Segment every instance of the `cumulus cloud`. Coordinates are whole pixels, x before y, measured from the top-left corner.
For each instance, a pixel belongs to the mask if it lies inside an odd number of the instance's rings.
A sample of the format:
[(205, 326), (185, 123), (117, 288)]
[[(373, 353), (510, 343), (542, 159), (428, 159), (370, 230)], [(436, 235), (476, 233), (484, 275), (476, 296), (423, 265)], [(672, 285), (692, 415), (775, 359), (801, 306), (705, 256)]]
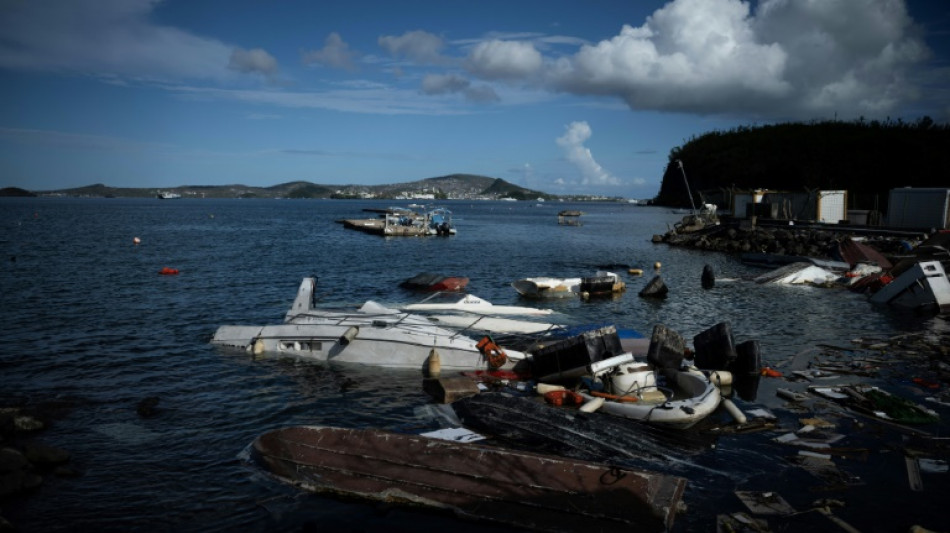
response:
[(355, 70), (355, 59), (357, 54), (349, 48), (349, 46), (338, 33), (332, 32), (326, 37), (324, 47), (318, 50), (310, 51), (303, 54), (302, 60), (304, 64), (319, 64), (334, 68), (339, 68), (347, 70)]
[(466, 61), (466, 68), (476, 75), (489, 79), (505, 79), (514, 80), (534, 76), (541, 68), (543, 64), (543, 57), (530, 42), (491, 40), (477, 44), (470, 53)]
[(632, 109), (779, 117), (812, 117), (832, 112), (878, 115), (914, 99), (919, 93), (911, 82), (913, 72), (930, 54), (901, 0), (865, 0), (841, 2), (814, 0), (761, 0), (753, 13), (750, 2), (739, 0), (673, 0), (651, 14), (641, 26), (623, 25), (616, 36), (591, 44), (582, 45), (574, 54), (545, 58), (539, 50), (540, 38), (535, 36), (521, 40), (486, 39), (472, 48), (464, 64), (471, 74), (485, 79), (542, 86), (548, 89), (582, 95), (618, 96)]
[(239, 72), (246, 73), (259, 73), (267, 75), (272, 75), (276, 73), (278, 69), (278, 65), (276, 59), (264, 50), (259, 48), (248, 50), (238, 48), (233, 51), (229, 62), (228, 67)]
[(582, 185), (620, 185), (620, 180), (610, 174), (595, 161), (591, 152), (584, 144), (592, 135), (592, 130), (586, 121), (573, 122), (567, 126), (564, 134), (555, 141), (562, 150), (567, 160), (576, 166), (582, 174)]
[(442, 38), (434, 34), (419, 30), (407, 32), (400, 36), (380, 36), (377, 43), (394, 57), (407, 59), (421, 63), (439, 64), (446, 60), (440, 55), (445, 43)]
[(153, 24), (148, 18), (156, 4), (153, 0), (77, 0), (65, 2), (4, 2), (0, 19), (0, 67), (7, 68), (82, 72), (116, 76), (134, 76), (153, 79), (224, 79), (233, 75), (229, 68), (233, 47), (216, 40), (199, 36), (177, 29)]

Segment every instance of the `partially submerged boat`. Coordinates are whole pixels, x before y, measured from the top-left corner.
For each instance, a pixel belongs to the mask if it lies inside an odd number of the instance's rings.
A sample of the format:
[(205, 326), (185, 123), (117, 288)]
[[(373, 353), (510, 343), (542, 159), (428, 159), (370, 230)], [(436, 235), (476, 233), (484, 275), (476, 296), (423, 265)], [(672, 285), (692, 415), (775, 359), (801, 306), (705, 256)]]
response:
[(411, 278), (409, 278), (400, 283), (400, 287), (413, 290), (432, 292), (455, 292), (463, 290), (467, 285), (469, 281), (469, 277), (459, 276), (447, 276), (440, 274), (426, 272), (422, 272)]
[(950, 311), (950, 281), (940, 261), (920, 261), (909, 265), (906, 270), (898, 271), (893, 270), (889, 273), (896, 277), (873, 294), (869, 300), (874, 303), (885, 304), (911, 310), (935, 310), (940, 313)]
[(687, 482), (684, 478), (617, 466), (470, 443), (462, 443), (372, 429), (352, 429), (316, 426), (297, 426), (273, 430), (258, 437), (252, 444), (251, 457), (279, 479), (309, 491), (446, 510), (466, 519), (494, 522), (540, 531), (578, 532), (624, 530), (651, 531), (670, 531)]
[(625, 284), (615, 272), (597, 271), (593, 277), (562, 278), (550, 277), (533, 277), (520, 279), (510, 284), (522, 297), (539, 299), (552, 298), (564, 298), (575, 297), (579, 295), (596, 295), (618, 293), (625, 290)]
[(586, 401), (601, 400), (600, 412), (674, 428), (689, 428), (716, 410), (722, 399), (721, 392), (706, 373), (684, 363), (685, 343), (680, 336), (658, 324), (650, 340), (646, 360), (638, 359), (632, 354), (624, 351), (615, 327), (611, 326), (591, 331), (531, 352), (531, 368), (538, 381), (546, 383), (564, 383), (575, 387), (580, 382), (579, 392)]
[[(424, 316), (387, 307), (373, 301), (367, 301), (358, 309), (333, 309), (317, 307), (313, 304), (315, 279), (303, 278), (295, 299), (282, 324), (259, 326), (237, 325), (219, 327), (210, 342), (216, 345), (242, 349), (256, 354), (267, 353), (297, 356), (322, 361), (365, 364), (378, 366), (426, 369), (430, 358), (437, 355), (441, 369), (459, 369), (512, 368), (516, 362), (524, 359), (525, 354), (512, 350), (502, 350), (504, 363), (491, 365), (486, 351), (478, 346), (478, 340), (454, 330), (439, 326)], [(492, 363), (499, 362), (497, 358), (490, 358)]]

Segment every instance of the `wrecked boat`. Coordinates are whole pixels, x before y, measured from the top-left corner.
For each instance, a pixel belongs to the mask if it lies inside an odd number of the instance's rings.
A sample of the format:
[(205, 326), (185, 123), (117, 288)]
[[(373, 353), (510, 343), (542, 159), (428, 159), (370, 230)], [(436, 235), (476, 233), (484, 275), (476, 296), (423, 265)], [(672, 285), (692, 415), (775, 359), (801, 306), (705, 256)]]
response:
[(459, 276), (448, 276), (428, 272), (424, 272), (400, 282), (400, 287), (412, 290), (431, 292), (450, 291), (461, 291), (466, 287), (469, 281), (469, 277)]
[(358, 309), (329, 309), (315, 306), (313, 302), (315, 278), (303, 278), (295, 299), (282, 324), (261, 326), (235, 325), (219, 326), (210, 343), (215, 345), (240, 349), (256, 354), (267, 353), (296, 356), (322, 361), (365, 364), (386, 367), (427, 369), (430, 358), (438, 358), (441, 369), (466, 369), (511, 368), (526, 356), (522, 353), (495, 347), (490, 353), (475, 339), (432, 323), (427, 317), (390, 308), (369, 300)]
[(349, 496), (384, 502), (428, 507), (451, 512), (462, 518), (505, 524), (538, 531), (580, 532), (634, 529), (638, 531), (670, 531), (686, 485), (684, 478), (603, 464), (478, 444), (462, 443), (372, 429), (353, 429), (317, 426), (295, 426), (270, 431), (253, 440), (251, 457), (280, 480), (313, 492)]
[(512, 286), (522, 297), (539, 299), (556, 298), (567, 298), (582, 295), (599, 295), (623, 292), (626, 288), (625, 284), (616, 273), (604, 271), (597, 271), (593, 277), (562, 278), (552, 277), (529, 277), (512, 282)]
[(905, 270), (899, 273), (892, 270), (890, 274), (896, 277), (873, 294), (870, 299), (871, 303), (885, 304), (912, 310), (935, 310), (942, 313), (950, 311), (950, 281), (940, 261), (923, 261), (915, 263)]
[(657, 325), (650, 340), (646, 360), (637, 360), (633, 354), (624, 352), (615, 327), (611, 326), (586, 332), (582, 335), (561, 341), (530, 352), (532, 373), (543, 383), (562, 383), (573, 385), (580, 381), (579, 392), (586, 402), (599, 398), (602, 403), (598, 411), (617, 416), (682, 429), (689, 428), (715, 411), (721, 402), (721, 392), (706, 373), (684, 363), (685, 343), (680, 336), (661, 325)]

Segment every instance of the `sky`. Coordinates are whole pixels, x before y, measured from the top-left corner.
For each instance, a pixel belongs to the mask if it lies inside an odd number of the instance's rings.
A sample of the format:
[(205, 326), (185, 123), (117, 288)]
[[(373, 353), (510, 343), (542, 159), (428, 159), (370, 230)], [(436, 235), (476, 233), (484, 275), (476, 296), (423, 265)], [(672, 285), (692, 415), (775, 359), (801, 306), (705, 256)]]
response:
[(926, 115), (941, 124), (950, 123), (950, 6), (946, 0), (514, 0), (295, 1), (223, 0), (0, 0), (0, 186), (45, 191), (102, 183), (114, 187), (168, 188), (185, 185), (273, 185), (300, 180), (329, 185), (402, 183), (457, 173), (485, 175), (551, 194), (587, 194), (635, 198), (656, 196), (671, 150), (706, 132), (792, 121), (917, 120)]

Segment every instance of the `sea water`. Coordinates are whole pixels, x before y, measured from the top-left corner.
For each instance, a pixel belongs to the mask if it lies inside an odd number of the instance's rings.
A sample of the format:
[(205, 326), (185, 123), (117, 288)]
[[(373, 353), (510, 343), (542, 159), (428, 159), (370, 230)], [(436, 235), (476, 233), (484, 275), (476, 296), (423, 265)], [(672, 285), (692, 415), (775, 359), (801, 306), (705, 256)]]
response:
[[(872, 307), (864, 296), (843, 290), (756, 284), (751, 279), (763, 271), (742, 264), (738, 257), (653, 244), (650, 239), (682, 218), (666, 209), (613, 203), (447, 201), (458, 234), (450, 237), (381, 237), (343, 228), (339, 219), (375, 217), (363, 209), (393, 206), (393, 201), (0, 198), (0, 401), (6, 405), (39, 406), (54, 419), (36, 438), (69, 451), (78, 477), (47, 476), (35, 492), (2, 502), (2, 515), (24, 531), (294, 531), (298, 530), (413, 531), (448, 528), (467, 531), (503, 529), (426, 512), (311, 495), (277, 482), (246, 461), (246, 447), (261, 433), (286, 425), (307, 424), (404, 430), (431, 422), (419, 413), (432, 401), (423, 393), (419, 372), (333, 365), (217, 349), (208, 343), (219, 324), (279, 324), (304, 276), (317, 276), (317, 295), (323, 304), (356, 306), (369, 299), (388, 304), (412, 303), (425, 296), (399, 288), (399, 282), (423, 272), (470, 277), (468, 291), (498, 305), (531, 305), (553, 309), (561, 319), (575, 323), (611, 323), (648, 334), (661, 323), (687, 338), (728, 320), (738, 342), (758, 339), (765, 364), (780, 364), (821, 344), (849, 346), (852, 340), (944, 327), (941, 320)], [(677, 531), (714, 531), (716, 514), (745, 511), (734, 490), (776, 491), (800, 511), (823, 497), (845, 502), (833, 512), (861, 531), (904, 531), (914, 523), (937, 529), (950, 527), (944, 504), (948, 475), (925, 475), (923, 493), (909, 490), (899, 434), (871, 438), (856, 420), (845, 445), (871, 449), (864, 458), (838, 461), (842, 469), (859, 474), (862, 483), (834, 492), (816, 492), (817, 479), (791, 462), (798, 450), (772, 441), (777, 432), (713, 436), (684, 432), (681, 441), (695, 443), (654, 464), (656, 470), (687, 477), (686, 512), (676, 518)], [(602, 299), (521, 300), (510, 284), (521, 277), (589, 277), (599, 270), (618, 272), (628, 285), (625, 293)], [(790, 430), (798, 429), (797, 414), (775, 395), (776, 382), (764, 380), (754, 401), (735, 400), (740, 409), (770, 408)], [(638, 297), (638, 291), (658, 273), (671, 291), (663, 301)], [(796, 522), (817, 530), (838, 528), (814, 512)], [(558, 225), (557, 212), (568, 208), (583, 211), (579, 225)], [(158, 398), (154, 416), (141, 417), (135, 409), (145, 398)], [(717, 274), (716, 287), (703, 290), (700, 277), (706, 264)], [(163, 266), (180, 270), (177, 276), (158, 275)], [(630, 268), (643, 269), (642, 277), (628, 274)]]

